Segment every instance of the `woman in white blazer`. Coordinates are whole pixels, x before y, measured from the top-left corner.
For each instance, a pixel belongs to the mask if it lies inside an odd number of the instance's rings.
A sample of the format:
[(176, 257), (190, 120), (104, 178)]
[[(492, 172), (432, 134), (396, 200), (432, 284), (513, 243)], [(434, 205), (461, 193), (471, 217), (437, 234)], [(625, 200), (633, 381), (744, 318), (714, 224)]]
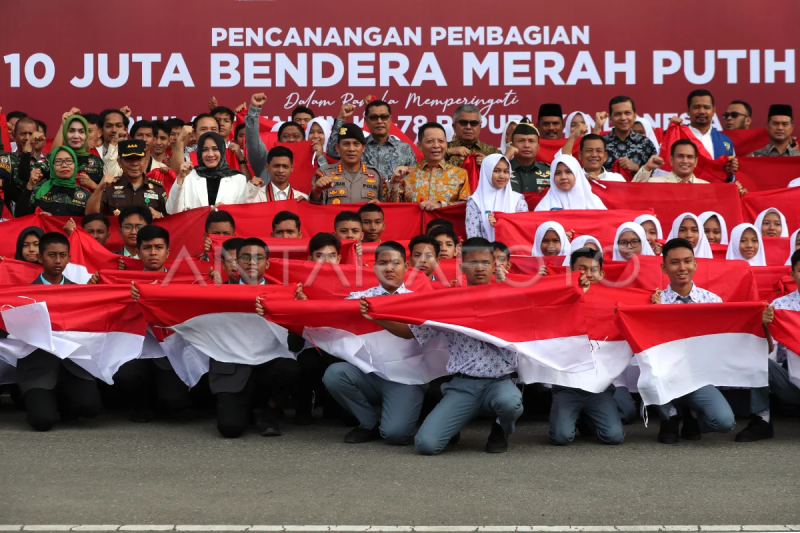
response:
[(177, 178), (170, 191), (166, 207), (167, 213), (172, 214), (195, 208), (220, 204), (240, 204), (246, 202), (246, 176), (230, 168), (225, 158), (225, 144), (223, 139), (217, 132), (207, 132), (200, 136), (198, 143), (198, 165), (194, 169), (190, 163), (184, 163)]

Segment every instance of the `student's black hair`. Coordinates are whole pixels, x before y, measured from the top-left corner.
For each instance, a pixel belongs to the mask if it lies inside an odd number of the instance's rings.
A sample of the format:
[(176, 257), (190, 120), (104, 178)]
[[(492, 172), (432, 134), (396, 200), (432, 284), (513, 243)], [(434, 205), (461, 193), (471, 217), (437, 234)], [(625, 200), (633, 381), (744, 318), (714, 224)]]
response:
[(292, 110), (291, 117), (292, 121), (294, 121), (295, 116), (300, 113), (305, 113), (311, 115), (312, 119), (316, 117), (315, 113), (309, 108), (305, 106), (301, 105), (299, 105)]
[(316, 251), (327, 246), (333, 246), (336, 250), (337, 254), (341, 251), (341, 242), (333, 234), (322, 232), (315, 234), (310, 240), (308, 247), (308, 252), (310, 256)]
[(466, 255), (469, 253), (488, 252), (489, 254), (493, 254), (493, 244), (485, 238), (479, 237), (471, 237), (462, 243), (462, 249), (461, 253), (462, 261), (466, 262)]
[(300, 131), (302, 136), (305, 141), (306, 137), (306, 134), (304, 129), (297, 123), (293, 121), (287, 121), (280, 126), (278, 130), (278, 139), (280, 143), (280, 138), (285, 129), (289, 127), (296, 127)]
[(24, 118), (28, 116), (25, 112), (17, 110), (16, 110), (9, 112), (6, 116), (6, 121), (10, 121), (14, 119), (18, 119)]
[(459, 240), (457, 235), (452, 227), (442, 226), (437, 226), (433, 228), (428, 232), (429, 236), (435, 239), (437, 236), (444, 235), (452, 239), (455, 244), (458, 244)]
[(172, 129), (177, 128), (181, 128), (186, 125), (186, 122), (179, 118), (175, 117), (174, 118), (168, 119), (165, 122), (166, 126), (170, 129), (170, 134)]
[(45, 250), (48, 245), (57, 244), (62, 244), (66, 246), (69, 251), (70, 245), (67, 236), (61, 233), (57, 232), (48, 232), (43, 235), (39, 240), (39, 254), (43, 255)]
[(146, 225), (151, 225), (153, 220), (152, 213), (149, 208), (143, 205), (130, 205), (123, 208), (118, 216), (118, 222), (121, 227), (125, 219), (133, 215), (138, 215), (145, 220)]
[(84, 228), (89, 223), (96, 221), (100, 221), (106, 226), (107, 230), (110, 226), (108, 218), (104, 214), (100, 213), (93, 213), (84, 216), (81, 221), (81, 227)]
[(391, 107), (388, 103), (382, 100), (373, 100), (366, 106), (364, 114), (365, 116), (369, 115), (371, 109), (375, 107), (386, 107), (390, 115), (392, 114)]
[(632, 98), (627, 96), (621, 95), (613, 98), (609, 101), (609, 115), (611, 115), (613, 106), (614, 105), (627, 102), (631, 102), (632, 110), (636, 112), (635, 104)]
[(429, 129), (437, 129), (441, 130), (444, 134), (446, 139), (447, 133), (443, 126), (437, 122), (428, 122), (420, 127), (418, 131), (418, 138), (420, 143), (424, 137), (425, 132)]
[(334, 224), (334, 229), (339, 224), (343, 222), (356, 222), (360, 225), (362, 224), (360, 216), (356, 212), (352, 211), (342, 211), (335, 217)]
[(687, 100), (687, 108), (691, 108), (692, 100), (696, 97), (711, 97), (712, 106), (716, 105), (715, 104), (714, 98), (711, 92), (706, 89), (696, 89), (689, 93)]
[(154, 137), (157, 137), (159, 131), (164, 132), (168, 137), (171, 133), (171, 129), (167, 125), (165, 121), (156, 120), (151, 122), (152, 129)]
[(95, 113), (87, 113), (81, 115), (86, 121), (90, 125), (99, 126), (103, 125), (100, 123), (100, 116)]
[(298, 231), (301, 229), (301, 224), (300, 217), (296, 214), (292, 212), (288, 211), (279, 211), (274, 217), (272, 221), (272, 227), (273, 231), (280, 223), (290, 220), (293, 220), (296, 224)]
[(167, 248), (169, 248), (170, 241), (169, 232), (163, 227), (152, 225), (148, 225), (137, 232), (137, 249), (141, 248), (142, 244), (146, 241), (151, 241), (155, 239), (163, 239)]
[(409, 255), (413, 255), (414, 248), (418, 245), (428, 245), (434, 248), (435, 257), (439, 258), (438, 257), (440, 252), (440, 243), (433, 238), (427, 235), (419, 235), (411, 239), (409, 243)]
[(372, 203), (366, 203), (358, 209), (358, 213), (359, 217), (362, 213), (377, 212), (384, 216), (384, 211), (378, 204)]
[(508, 246), (503, 243), (499, 241), (496, 241), (492, 243), (493, 247), (493, 251), (499, 251), (504, 254), (509, 259), (511, 255)]
[[(44, 135), (46, 136), (47, 132), (47, 127), (46, 123), (40, 120), (36, 119), (35, 122), (38, 128), (41, 128)], [(88, 130), (86, 133), (88, 134)]]
[(288, 157), (291, 163), (293, 164), (293, 152), (288, 148), (284, 146), (276, 146), (269, 150), (267, 157), (267, 164), (269, 164), (274, 158), (279, 157)]
[(670, 149), (670, 156), (674, 156), (677, 146), (688, 145), (694, 147), (695, 157), (697, 154), (697, 147), (695, 143), (688, 139), (679, 139), (673, 143)]
[(241, 244), (245, 239), (241, 237), (233, 237), (223, 242), (222, 247), (226, 252), (232, 252), (230, 251), (236, 252)]
[(100, 127), (103, 127), (108, 116), (113, 114), (117, 114), (121, 116), (124, 124), (127, 128), (128, 119), (123, 112), (118, 109), (104, 109), (100, 114), (98, 120)]
[(580, 145), (580, 150), (583, 151), (585, 142), (589, 141), (598, 140), (602, 141), (605, 152), (606, 148), (606, 143), (604, 138), (598, 134), (590, 133), (585, 135), (581, 138)]
[(752, 108), (750, 104), (742, 100), (735, 100), (730, 103), (730, 105), (732, 105), (736, 104), (741, 105), (746, 109), (748, 116), (752, 117), (753, 113), (752, 112)]
[(800, 263), (800, 249), (796, 250), (795, 250), (791, 256), (790, 260), (792, 272), (794, 270), (798, 263)]
[(266, 258), (269, 259), (269, 249), (266, 243), (262, 239), (252, 237), (243, 239), (239, 245), (236, 250), (238, 258), (241, 251), (244, 247), (251, 246), (255, 246), (263, 248), (265, 250)]
[[(134, 139), (136, 134), (138, 130), (142, 128), (154, 130), (152, 122), (145, 120), (141, 120), (134, 123), (129, 133), (131, 139)], [(155, 134), (155, 131), (152, 132)]]
[(576, 261), (581, 258), (587, 258), (596, 261), (601, 269), (602, 269), (604, 262), (603, 254), (602, 251), (598, 250), (597, 251), (587, 247), (582, 247), (572, 251), (570, 258), (570, 269), (574, 268)]
[(221, 210), (216, 210), (210, 212), (206, 219), (205, 224), (205, 232), (207, 233), (212, 223), (229, 222), (235, 231), (235, 222), (233, 216), (229, 212)]
[(216, 120), (211, 114), (207, 113), (203, 113), (195, 117), (193, 121), (192, 122), (192, 127), (195, 132), (197, 131), (197, 126), (200, 120), (207, 118), (209, 118), (215, 121), (216, 124)]
[(210, 111), (210, 115), (214, 116), (221, 113), (227, 114), (232, 122), (235, 120), (235, 113), (230, 108), (223, 106), (218, 106)]
[(686, 248), (693, 252), (692, 253), (694, 256), (694, 249), (691, 243), (687, 240), (683, 238), (673, 238), (668, 241), (663, 245), (662, 250), (662, 255), (665, 261), (667, 257), (670, 250), (681, 248)]
[(430, 235), (431, 230), (435, 227), (439, 226), (443, 226), (447, 227), (451, 229), (454, 227), (452, 222), (448, 220), (441, 218), (433, 218), (426, 226), (425, 233)]
[(407, 259), (406, 249), (402, 245), (395, 241), (388, 241), (380, 243), (376, 248), (375, 253), (375, 261), (377, 262), (380, 254), (384, 252), (396, 251), (402, 256), (404, 263)]
[(246, 128), (246, 124), (242, 123), (236, 126), (234, 132), (234, 139), (238, 136), (240, 131)]

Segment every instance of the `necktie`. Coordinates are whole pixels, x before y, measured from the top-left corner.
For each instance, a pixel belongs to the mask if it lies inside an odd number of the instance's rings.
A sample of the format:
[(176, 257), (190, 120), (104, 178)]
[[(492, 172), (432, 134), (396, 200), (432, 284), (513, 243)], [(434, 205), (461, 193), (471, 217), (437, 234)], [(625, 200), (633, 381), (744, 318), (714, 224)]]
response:
[(678, 295), (676, 299), (682, 303), (686, 304), (691, 303), (692, 303), (692, 299), (690, 295), (688, 295), (685, 297), (679, 296)]

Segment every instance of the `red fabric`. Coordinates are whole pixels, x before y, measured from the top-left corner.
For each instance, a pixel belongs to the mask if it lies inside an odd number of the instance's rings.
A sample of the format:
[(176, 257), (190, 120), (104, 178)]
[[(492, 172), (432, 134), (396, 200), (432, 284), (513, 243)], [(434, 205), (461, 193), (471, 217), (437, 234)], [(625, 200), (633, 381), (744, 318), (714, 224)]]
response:
[(724, 132), (732, 141), (735, 152), (741, 164), (742, 158), (759, 149), (763, 148), (769, 141), (769, 136), (765, 128), (754, 128), (756, 129), (725, 130)]
[(779, 297), (787, 295), (798, 290), (798, 286), (791, 277), (790, 275), (785, 275), (778, 280), (775, 285), (776, 291)]
[(617, 325), (615, 317), (618, 304), (639, 305), (647, 305), (650, 301), (652, 292), (644, 289), (616, 288), (597, 283), (592, 285), (589, 291), (585, 293), (586, 311), (586, 320), (590, 339), (600, 341), (624, 341), (624, 337)]
[(758, 288), (758, 296), (759, 300), (770, 302), (776, 298), (782, 296), (782, 289), (785, 285), (782, 283), (782, 279), (789, 274), (791, 270), (788, 265), (783, 265), (779, 266), (753, 267), (752, 269)]
[(17, 260), (6, 257), (0, 261), (0, 285), (26, 285), (32, 283), (42, 272), (42, 268), (40, 264)]
[(786, 218), (789, 234), (800, 228), (800, 194), (800, 187), (746, 193), (742, 198), (742, 209), (745, 220), (753, 223), (761, 212), (771, 207), (778, 209)]
[[(247, 237), (254, 237), (259, 238), (267, 244), (270, 256), (270, 260), (277, 259), (289, 260), (289, 259), (306, 261), (308, 257), (308, 246), (310, 238), (306, 237), (294, 239), (278, 238), (271, 237), (271, 225), (260, 228), (260, 234), (248, 234)], [(225, 236), (211, 235), (212, 247), (208, 255), (211, 260), (215, 261), (217, 248), (221, 249), (225, 241), (235, 237)], [(343, 241), (341, 250), (342, 260), (345, 263), (345, 256), (353, 258), (351, 264), (355, 264), (354, 241)]]
[(800, 354), (800, 312), (788, 310), (779, 309), (775, 311), (774, 321), (769, 327), (770, 332), (778, 342), (782, 344), (796, 354)]
[(630, 183), (633, 179), (634, 174), (632, 171), (622, 167), (618, 159), (614, 161), (611, 170), (611, 172), (617, 173), (621, 175)]
[[(259, 119), (259, 131), (263, 133), (266, 132), (271, 132), (272, 128), (277, 124), (277, 122), (266, 117), (260, 116)], [(231, 131), (235, 131), (236, 125), (245, 123), (245, 119), (248, 111), (247, 105), (245, 108), (236, 114), (235, 124)]]
[(740, 196), (736, 184), (687, 184), (627, 183), (603, 182), (602, 186), (593, 186), (592, 190), (603, 202), (609, 210), (616, 209), (652, 209), (659, 220), (665, 237), (669, 234), (674, 218), (685, 212), (699, 214), (705, 211), (717, 211), (725, 220), (729, 229), (744, 221), (742, 217)]
[[(672, 170), (670, 162), (670, 153), (672, 145), (678, 140), (683, 139), (687, 139), (693, 142), (697, 148), (698, 152), (698, 159), (697, 168), (700, 169), (712, 161), (713, 159), (702, 143), (697, 138), (687, 125), (670, 123), (663, 136), (659, 156), (664, 160), (664, 164), (660, 169), (668, 172)], [(695, 175), (699, 176), (696, 169)], [(727, 156), (723, 159), (727, 162)]]
[(524, 197), (528, 206), (529, 211), (533, 212), (535, 208), (547, 193), (548, 188), (538, 192), (534, 192), (524, 193)]
[[(416, 234), (423, 233), (424, 229), (430, 221), (438, 218), (442, 218), (453, 223), (454, 230), (461, 240), (466, 239), (465, 216), (466, 218), (466, 203), (460, 203), (455, 205), (451, 205), (446, 207), (437, 209), (431, 212), (425, 211), (420, 211), (422, 218), (421, 231)], [(419, 210), (418, 204), (409, 204), (415, 206)], [(387, 228), (389, 227), (387, 222)]]
[(118, 255), (108, 250), (81, 228), (77, 228), (69, 237), (70, 245), (70, 262), (74, 264), (84, 266), (90, 274), (100, 270), (117, 270), (121, 258), (125, 264), (127, 269), (140, 270), (144, 269), (140, 260)]
[(138, 282), (150, 284), (162, 284), (166, 285), (171, 284), (210, 284), (214, 282), (207, 276), (207, 268), (205, 273), (199, 277), (191, 272), (158, 272), (135, 270), (121, 270), (113, 269), (111, 270), (100, 270), (99, 273), (100, 280), (99, 284), (106, 285), (125, 285), (130, 286), (131, 282)]
[[(557, 153), (561, 151), (568, 139), (551, 140), (541, 139), (539, 141), (539, 150), (536, 157), (536, 160), (547, 164), (551, 164)], [(580, 149), (580, 138), (573, 144), (572, 155), (576, 156)]]
[(480, 175), (480, 168), (477, 164), (474, 152), (470, 153), (464, 160), (461, 166), (467, 172), (470, 191), (477, 191)]
[(789, 256), (789, 238), (777, 237), (762, 237), (767, 265), (770, 266), (784, 266)]
[(313, 157), (314, 152), (311, 141), (304, 141), (295, 143), (277, 143), (273, 146), (283, 146), (291, 150), (293, 154), (293, 165), (294, 169), (290, 177), (290, 186), (294, 189), (306, 194), (310, 194), (313, 177), (316, 171), (314, 164), (315, 157)]
[[(800, 157), (738, 157), (739, 167), (735, 175), (738, 182), (750, 192), (764, 191), (785, 188), (789, 182), (800, 176)], [(696, 173), (697, 177), (714, 183), (724, 181), (727, 177), (724, 170), (726, 159), (719, 159), (708, 164), (700, 171)]]
[(171, 168), (153, 168), (148, 174), (147, 172), (146, 177), (161, 182), (168, 195), (176, 179), (176, 174)]
[(11, 142), (8, 130), (6, 115), (2, 112), (0, 112), (0, 139), (3, 145), (3, 150), (11, 153)]

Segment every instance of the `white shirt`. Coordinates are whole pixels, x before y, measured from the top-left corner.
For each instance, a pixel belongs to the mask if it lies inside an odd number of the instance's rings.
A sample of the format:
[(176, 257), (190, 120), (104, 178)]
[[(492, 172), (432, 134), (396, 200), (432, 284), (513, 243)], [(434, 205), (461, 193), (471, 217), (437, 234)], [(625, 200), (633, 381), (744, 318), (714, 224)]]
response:
[(613, 172), (605, 171), (596, 177), (599, 181), (622, 182), (628, 182), (621, 174)]
[[(258, 203), (267, 201), (266, 187), (271, 187), (275, 201), (288, 200), (290, 186), (287, 186), (285, 190), (281, 190), (271, 182), (267, 183), (264, 187), (258, 187), (252, 184), (249, 180), (246, 186), (246, 198), (245, 203)], [(295, 199), (303, 199), (308, 200), (308, 196), (298, 190), (292, 189), (293, 193)]]
[(714, 151), (712, 136), (711, 135), (713, 127), (710, 127), (705, 134), (701, 133), (698, 129), (690, 126), (690, 130), (693, 132), (697, 139), (701, 141), (701, 142), (713, 159), (716, 158)]

